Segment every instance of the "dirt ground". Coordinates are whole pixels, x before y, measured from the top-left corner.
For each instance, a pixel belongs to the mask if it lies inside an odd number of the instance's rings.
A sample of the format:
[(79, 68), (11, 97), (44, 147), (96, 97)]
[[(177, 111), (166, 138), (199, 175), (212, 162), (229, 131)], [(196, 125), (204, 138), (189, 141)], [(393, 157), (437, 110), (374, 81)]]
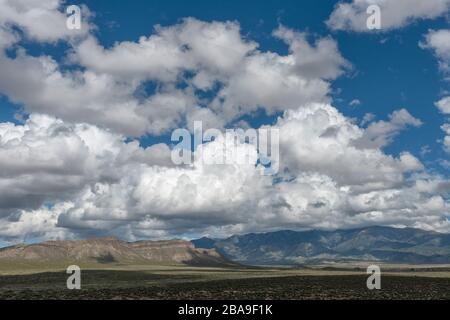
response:
[(276, 299), (420, 299), (450, 299), (450, 277), (442, 274), (438, 276), (412, 273), (385, 274), (381, 277), (381, 290), (369, 290), (366, 285), (367, 275), (361, 273), (350, 274), (330, 271), (309, 273), (289, 271), (239, 270), (165, 269), (161, 270), (86, 270), (82, 272), (82, 288), (78, 290), (70, 290), (66, 288), (67, 275), (64, 271), (0, 276), (0, 299)]

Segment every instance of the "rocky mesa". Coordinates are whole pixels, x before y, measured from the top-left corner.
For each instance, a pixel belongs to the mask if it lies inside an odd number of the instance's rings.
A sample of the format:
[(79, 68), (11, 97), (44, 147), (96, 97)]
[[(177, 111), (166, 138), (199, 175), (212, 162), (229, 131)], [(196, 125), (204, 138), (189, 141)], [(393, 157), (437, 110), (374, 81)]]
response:
[(0, 249), (0, 263), (21, 264), (37, 264), (41, 265), (59, 263), (70, 263), (127, 264), (179, 264), (201, 266), (228, 266), (233, 264), (214, 249), (210, 249), (196, 248), (191, 242), (183, 240), (172, 240), (127, 242), (114, 238), (97, 238), (99, 239), (77, 240), (61, 240), (32, 244), (20, 244)]

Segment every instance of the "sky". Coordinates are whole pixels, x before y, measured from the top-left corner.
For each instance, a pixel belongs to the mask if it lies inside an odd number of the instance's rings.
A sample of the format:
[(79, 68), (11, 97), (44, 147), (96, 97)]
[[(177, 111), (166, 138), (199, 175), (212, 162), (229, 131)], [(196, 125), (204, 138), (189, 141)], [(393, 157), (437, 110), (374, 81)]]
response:
[[(209, 236), (222, 237), (236, 234), (287, 229), (338, 229), (380, 225), (415, 228), (450, 233), (450, 82), (450, 0), (242, 1), (125, 1), (0, 0), (0, 244), (106, 236), (114, 236), (127, 240)], [(175, 129), (186, 129), (193, 134), (194, 121), (201, 121), (203, 129), (270, 129), (279, 132), (278, 158), (271, 160), (278, 170), (263, 174), (259, 148), (247, 142), (235, 149), (236, 154), (250, 154), (250, 162), (223, 164), (197, 160), (189, 164), (175, 164), (172, 157), (177, 142), (170, 140)], [(230, 147), (228, 140), (219, 138), (190, 149), (202, 159), (216, 159)], [(68, 28), (66, 8), (72, 4), (80, 7), (81, 28)], [(369, 4), (379, 7), (380, 29), (367, 27)]]

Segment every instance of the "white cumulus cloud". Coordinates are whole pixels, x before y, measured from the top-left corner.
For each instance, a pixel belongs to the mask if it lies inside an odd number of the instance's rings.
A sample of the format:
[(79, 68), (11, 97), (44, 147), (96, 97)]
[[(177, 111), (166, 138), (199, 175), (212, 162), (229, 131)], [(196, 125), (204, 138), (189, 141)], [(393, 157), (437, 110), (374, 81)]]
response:
[(355, 0), (351, 1), (340, 1), (335, 7), (332, 13), (326, 23), (331, 29), (338, 30), (343, 30), (361, 32), (366, 32), (373, 31), (367, 28), (367, 20), (369, 16), (366, 9), (371, 5), (379, 5), (381, 16), (381, 31), (387, 31), (405, 26), (413, 21), (423, 19), (432, 19), (444, 15), (450, 8), (450, 0)]

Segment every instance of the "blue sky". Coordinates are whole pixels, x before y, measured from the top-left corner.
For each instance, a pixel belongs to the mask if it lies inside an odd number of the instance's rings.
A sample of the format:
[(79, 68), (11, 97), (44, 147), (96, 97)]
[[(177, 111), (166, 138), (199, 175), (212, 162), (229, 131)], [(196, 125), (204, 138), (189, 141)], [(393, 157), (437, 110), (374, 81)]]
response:
[[(341, 112), (350, 117), (362, 118), (366, 112), (374, 113), (378, 119), (385, 119), (389, 113), (402, 106), (423, 121), (424, 125), (398, 137), (386, 151), (395, 154), (406, 149), (418, 154), (423, 146), (429, 145), (431, 150), (425, 159), (443, 174), (447, 172), (441, 167), (432, 162), (436, 159), (446, 157), (438, 140), (444, 136), (439, 128), (443, 121), (434, 103), (444, 90), (449, 90), (449, 85), (442, 77), (438, 69), (436, 60), (430, 52), (420, 48), (418, 44), (429, 29), (441, 29), (449, 26), (445, 16), (432, 21), (418, 21), (408, 27), (386, 33), (362, 34), (330, 31), (325, 23), (337, 1), (247, 1), (243, 2), (235, 1), (222, 2), (206, 1), (135, 1), (124, 7), (122, 0), (88, 2), (89, 7), (99, 13), (94, 22), (100, 27), (99, 38), (104, 46), (112, 46), (114, 42), (132, 39), (137, 40), (141, 35), (150, 33), (154, 24), (171, 25), (179, 22), (182, 17), (193, 17), (207, 21), (238, 21), (245, 36), (258, 41), (261, 49), (284, 53), (288, 50), (284, 43), (271, 37), (272, 31), (281, 24), (290, 28), (306, 31), (323, 36), (330, 35), (337, 40), (342, 53), (355, 67), (354, 73), (338, 79), (333, 85), (335, 91), (340, 91), (335, 96), (335, 104)], [(363, 102), (360, 106), (351, 108), (349, 104), (354, 98)]]
[[(0, 18), (0, 146), (0, 192), (0, 243), (27, 239), (70, 238), (112, 234), (126, 239), (170, 237), (174, 235), (217, 235), (278, 229), (347, 228), (378, 224), (450, 232), (449, 169), (450, 129), (445, 132), (450, 106), (439, 108), (435, 105), (449, 95), (450, 47), (449, 0), (411, 1), (374, 1), (381, 6), (382, 30), (366, 30), (360, 23), (366, 19), (365, 2), (345, 1), (125, 1), (113, 0), (42, 2), (39, 9), (25, 0), (6, 5), (8, 14)], [(223, 128), (242, 126), (256, 128), (266, 125), (281, 130), (280, 161), (282, 170), (274, 177), (257, 178), (253, 168), (177, 168), (170, 160), (171, 132), (178, 127), (189, 127), (194, 119)], [(83, 28), (78, 33), (66, 29), (64, 9), (72, 3), (83, 8)], [(27, 19), (37, 8), (46, 19)], [(223, 52), (216, 50), (216, 39), (224, 42)], [(211, 87), (196, 82), (201, 74)]]
[[(441, 29), (449, 26), (447, 19), (442, 17), (435, 20), (417, 21), (412, 25), (386, 33), (364, 34), (330, 31), (325, 23), (337, 1), (247, 1), (243, 2), (237, 1), (218, 2), (214, 1), (136, 1), (124, 7), (122, 1), (95, 1), (88, 3), (90, 8), (100, 13), (95, 19), (96, 24), (100, 26), (99, 38), (104, 46), (111, 46), (117, 41), (137, 39), (143, 34), (149, 33), (154, 25), (171, 25), (177, 23), (182, 17), (193, 17), (207, 21), (238, 21), (245, 36), (258, 41), (261, 49), (284, 53), (288, 50), (284, 43), (271, 37), (272, 31), (281, 24), (287, 27), (325, 36), (329, 35), (336, 39), (343, 56), (353, 64), (355, 71), (334, 81), (333, 87), (336, 92), (334, 104), (345, 115), (362, 119), (365, 113), (374, 113), (378, 119), (386, 119), (391, 112), (401, 107), (406, 108), (410, 113), (424, 122), (423, 126), (402, 134), (385, 150), (389, 153), (396, 154), (402, 151), (409, 150), (420, 157), (421, 147), (428, 145), (431, 151), (423, 159), (442, 174), (449, 174), (435, 160), (448, 157), (437, 140), (444, 138), (440, 127), (443, 122), (442, 115), (434, 105), (444, 90), (450, 90), (449, 84), (443, 78), (438, 69), (437, 61), (429, 51), (421, 49), (418, 44), (429, 29)], [(348, 106), (353, 99), (361, 100), (361, 105), (354, 107)]]
[[(259, 43), (260, 49), (274, 51), (283, 54), (287, 52), (287, 46), (282, 41), (272, 38), (271, 33), (280, 25), (307, 32), (313, 35), (330, 36), (337, 40), (342, 55), (353, 64), (353, 70), (332, 83), (334, 104), (346, 116), (362, 119), (366, 113), (373, 113), (377, 119), (386, 119), (391, 112), (401, 107), (407, 109), (414, 116), (422, 120), (424, 124), (399, 135), (385, 150), (395, 155), (404, 150), (409, 150), (441, 174), (448, 175), (447, 170), (438, 164), (438, 160), (448, 158), (439, 140), (443, 138), (443, 133), (440, 127), (444, 120), (434, 103), (449, 87), (438, 68), (436, 59), (430, 52), (417, 46), (429, 29), (440, 29), (448, 27), (449, 23), (444, 16), (431, 20), (417, 21), (405, 27), (387, 32), (359, 33), (330, 30), (325, 23), (337, 1), (247, 1), (243, 2), (231, 1), (225, 3), (210, 1), (133, 1), (125, 6), (122, 0), (94, 1), (77, 2), (86, 5), (95, 13), (93, 21), (98, 28), (95, 33), (100, 43), (106, 47), (112, 47), (115, 42), (136, 40), (143, 35), (150, 35), (155, 25), (165, 26), (175, 24), (185, 17), (193, 17), (206, 21), (236, 21), (240, 24), (243, 35)], [(63, 59), (68, 48), (64, 44), (54, 45), (30, 43), (24, 42), (24, 46), (31, 53), (43, 53), (50, 54), (56, 59)], [(11, 103), (2, 95), (0, 102), (3, 107), (0, 116), (0, 120), (16, 122), (14, 114), (18, 106)], [(149, 136), (140, 139), (143, 146), (159, 142), (166, 142), (170, 141), (169, 134), (161, 137)], [(249, 118), (256, 126), (273, 121), (274, 117), (266, 117), (262, 115)], [(424, 146), (429, 146), (430, 152), (422, 157), (419, 152)], [(350, 102), (356, 98), (362, 103), (357, 106), (350, 106)]]

